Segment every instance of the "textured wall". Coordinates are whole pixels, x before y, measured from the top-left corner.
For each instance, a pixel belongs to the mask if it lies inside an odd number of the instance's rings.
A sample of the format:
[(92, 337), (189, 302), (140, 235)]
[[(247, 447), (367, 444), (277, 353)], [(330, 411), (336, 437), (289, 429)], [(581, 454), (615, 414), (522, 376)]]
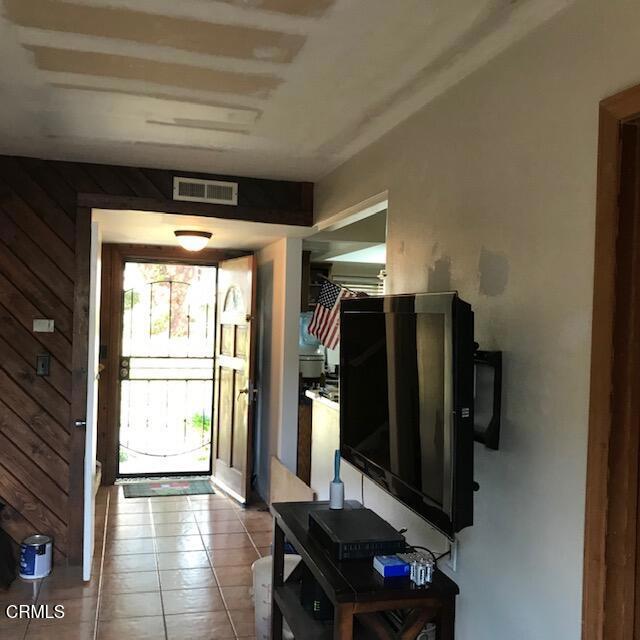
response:
[[(460, 535), (459, 569), (454, 575), (461, 588), (457, 629), (460, 640), (578, 640), (581, 626), (581, 595), (594, 237), (598, 101), (640, 81), (640, 41), (637, 36), (640, 4), (624, 0), (580, 0), (318, 183), (316, 187), (316, 220), (328, 217), (385, 189), (389, 189), (387, 286), (391, 292), (457, 289), (476, 309), (476, 336), (483, 348), (505, 350), (502, 447), (498, 453), (476, 446), (476, 525)], [(398, 504), (365, 483), (365, 499), (398, 525), (409, 526), (411, 540), (433, 540), (433, 533)]]
[(257, 362), (258, 405), (256, 415), (255, 471), (260, 495), (269, 500), (269, 472), (271, 455), (276, 457), (295, 474), (297, 457), (298, 385), (298, 323), (300, 306), (301, 256), (302, 244), (299, 238), (284, 238), (257, 251), (259, 336)]

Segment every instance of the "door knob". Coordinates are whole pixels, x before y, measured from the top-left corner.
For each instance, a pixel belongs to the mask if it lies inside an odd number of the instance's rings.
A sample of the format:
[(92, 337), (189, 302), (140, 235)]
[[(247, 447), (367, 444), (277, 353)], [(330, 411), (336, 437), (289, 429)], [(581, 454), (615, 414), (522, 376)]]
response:
[(241, 395), (245, 394), (249, 395), (251, 391), (251, 401), (255, 401), (257, 397), (257, 388), (249, 389), (251, 388), (247, 387), (238, 392), (238, 399), (239, 399)]

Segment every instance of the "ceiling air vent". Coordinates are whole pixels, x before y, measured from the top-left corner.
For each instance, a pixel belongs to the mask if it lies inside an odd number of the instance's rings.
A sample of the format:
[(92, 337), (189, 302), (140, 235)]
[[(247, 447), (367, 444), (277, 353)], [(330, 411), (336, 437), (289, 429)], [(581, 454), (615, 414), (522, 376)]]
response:
[(173, 199), (175, 200), (221, 204), (232, 205), (237, 205), (238, 191), (238, 183), (178, 177), (174, 177), (173, 188)]

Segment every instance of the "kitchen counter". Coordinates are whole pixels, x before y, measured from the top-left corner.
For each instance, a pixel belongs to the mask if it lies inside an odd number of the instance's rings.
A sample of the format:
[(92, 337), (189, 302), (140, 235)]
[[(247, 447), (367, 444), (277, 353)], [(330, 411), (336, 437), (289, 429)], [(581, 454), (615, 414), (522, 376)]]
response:
[(315, 402), (317, 402), (337, 411), (340, 408), (339, 401), (332, 400), (326, 397), (318, 390), (312, 390), (310, 389), (305, 392), (306, 396)]

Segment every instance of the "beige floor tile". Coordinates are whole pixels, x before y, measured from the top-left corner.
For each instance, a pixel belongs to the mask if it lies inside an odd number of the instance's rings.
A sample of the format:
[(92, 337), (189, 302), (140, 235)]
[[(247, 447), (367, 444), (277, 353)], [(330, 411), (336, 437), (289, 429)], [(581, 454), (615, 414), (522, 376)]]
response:
[(232, 501), (225, 497), (221, 496), (217, 494), (208, 494), (210, 495), (189, 496), (189, 502), (192, 508), (196, 507), (198, 505), (216, 504), (217, 505), (221, 504), (225, 504), (232, 508)]
[(242, 512), (238, 514), (239, 519), (244, 523), (246, 528), (249, 532), (268, 531), (273, 531), (273, 518), (269, 513), (257, 512)]
[(109, 517), (108, 526), (110, 528), (118, 526), (131, 526), (150, 525), (152, 522), (152, 518), (151, 513), (120, 513), (116, 512)]
[(219, 550), (220, 549), (239, 549), (253, 546), (249, 536), (245, 533), (231, 533), (227, 534), (216, 534), (207, 536), (203, 536), (204, 543), (207, 549)]
[(107, 536), (107, 541), (130, 539), (147, 538), (154, 537), (154, 527), (150, 524), (145, 525), (134, 525), (116, 526), (109, 529)]
[(225, 501), (217, 501), (215, 502), (195, 502), (190, 505), (190, 510), (195, 511), (219, 511), (228, 510), (236, 512), (234, 505), (229, 502)]
[(61, 577), (53, 575), (45, 580), (40, 589), (38, 597), (38, 602), (53, 602), (59, 600), (64, 600), (88, 597), (97, 597), (98, 591), (98, 575), (96, 574), (90, 582), (84, 582), (80, 577)]
[(222, 510), (212, 511), (207, 510), (199, 511), (192, 511), (197, 522), (217, 522), (227, 520), (238, 520), (238, 515), (236, 511), (232, 509), (226, 509)]
[(149, 513), (150, 509), (147, 502), (119, 502), (111, 504), (110, 508), (110, 513), (121, 514), (136, 514)]
[[(16, 626), (9, 628), (0, 627), (0, 637), (4, 640), (24, 640), (27, 627), (25, 624), (21, 626)], [(55, 640), (59, 640), (57, 637)]]
[(28, 620), (11, 619), (6, 616), (5, 605), (0, 608), (0, 638), (10, 640), (22, 640), (27, 629), (28, 624)]
[(245, 533), (246, 531), (242, 522), (236, 518), (232, 519), (226, 520), (215, 520), (205, 521), (198, 523), (199, 530), (201, 534), (206, 535), (230, 533)]
[(26, 640), (93, 640), (95, 624), (94, 622), (74, 623), (70, 623), (60, 620), (54, 624), (46, 625), (41, 625), (34, 621), (29, 626), (26, 636)]
[(189, 505), (189, 497), (187, 496), (173, 495), (175, 496), (158, 496), (149, 498), (149, 502), (152, 507), (159, 504), (161, 505), (166, 504), (176, 504)]
[[(0, 605), (7, 604), (28, 604), (36, 601), (44, 580), (28, 581), (24, 581), (18, 578), (13, 582), (8, 590), (0, 590)], [(4, 607), (0, 607), (0, 610), (4, 610)]]
[(107, 542), (105, 551), (108, 556), (153, 553), (155, 552), (155, 539), (151, 537), (149, 538), (119, 539), (108, 541)]
[(253, 608), (249, 609), (232, 609), (228, 611), (230, 617), (236, 633), (238, 637), (245, 638), (255, 637), (255, 613)]
[(250, 587), (246, 586), (231, 586), (229, 587), (221, 587), (222, 594), (225, 602), (225, 606), (230, 610), (240, 610), (253, 609), (254, 605)]
[(219, 591), (216, 587), (206, 589), (189, 589), (165, 591), (161, 592), (165, 615), (179, 614), (184, 613), (193, 613), (215, 611), (223, 611), (225, 606)]
[(155, 523), (154, 528), (156, 537), (186, 536), (193, 535), (199, 535), (200, 532), (197, 525), (195, 522), (179, 523)]
[(97, 640), (162, 640), (166, 637), (165, 633), (164, 620), (162, 616), (156, 616), (152, 617), (139, 617), (106, 621), (99, 621), (98, 628)]
[(153, 616), (161, 616), (163, 612), (161, 600), (159, 592), (148, 592), (146, 593), (110, 594), (108, 593), (102, 594), (101, 599), (99, 615), (99, 620), (110, 620), (122, 618), (127, 618)]
[(236, 549), (223, 549), (213, 550), (209, 552), (209, 556), (214, 567), (227, 566), (250, 565), (259, 557), (257, 553), (253, 547), (248, 548)]
[(202, 551), (185, 551), (183, 552), (175, 552), (161, 553), (157, 555), (158, 568), (161, 570), (185, 568), (183, 569), (206, 567), (210, 566), (209, 560), (206, 552)]
[(59, 619), (53, 617), (48, 619), (32, 620), (29, 625), (30, 630), (32, 626), (42, 626), (66, 624), (93, 623), (95, 620), (98, 603), (97, 597), (84, 597), (86, 598), (64, 599), (57, 599), (54, 601), (44, 602), (40, 603), (50, 607), (51, 615), (53, 615), (53, 607), (60, 605), (64, 608), (64, 617)]
[(273, 533), (268, 531), (254, 531), (250, 533), (250, 537), (256, 547), (266, 547), (272, 544), (273, 540)]
[(153, 513), (178, 512), (190, 510), (188, 503), (183, 501), (162, 501), (160, 502), (155, 502), (150, 504), (150, 508)]
[(199, 535), (191, 535), (168, 537), (164, 537), (156, 538), (155, 542), (156, 546), (156, 553), (161, 554), (171, 552), (196, 551), (204, 551), (204, 546), (201, 536)]
[(154, 552), (153, 554), (142, 554), (128, 555), (110, 556), (105, 558), (104, 573), (136, 572), (151, 571), (156, 570), (156, 556)]
[(112, 574), (107, 574), (103, 577), (102, 594), (120, 594), (159, 591), (160, 585), (157, 572), (152, 570), (151, 572), (139, 572)]
[(218, 567), (215, 571), (217, 581), (220, 586), (246, 586), (254, 584), (250, 565), (242, 565), (240, 566), (236, 566)]
[(216, 587), (217, 583), (215, 576), (211, 568), (197, 568), (193, 569), (183, 569), (163, 570), (159, 572), (161, 587), (163, 591), (182, 589), (209, 588)]
[(218, 612), (214, 612), (174, 615), (170, 615), (166, 616), (166, 624), (168, 640), (221, 640), (235, 637), (234, 631), (232, 627), (226, 612), (222, 611)]
[(174, 512), (167, 512), (153, 513), (153, 521), (156, 525), (161, 524), (186, 523), (191, 523), (195, 522), (195, 514), (191, 511), (176, 511)]

